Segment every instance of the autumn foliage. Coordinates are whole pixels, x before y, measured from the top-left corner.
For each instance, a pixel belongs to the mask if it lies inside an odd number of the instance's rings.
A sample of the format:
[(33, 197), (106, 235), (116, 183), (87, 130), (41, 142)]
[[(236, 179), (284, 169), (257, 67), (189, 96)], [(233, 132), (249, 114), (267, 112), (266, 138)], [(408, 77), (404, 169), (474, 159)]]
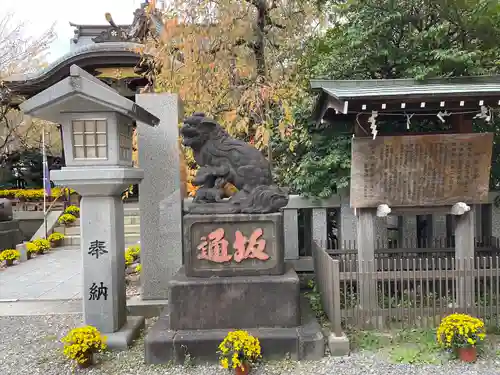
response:
[[(240, 1), (230, 0), (209, 1), (187, 0), (172, 0), (169, 8), (162, 13), (164, 27), (160, 38), (152, 38), (145, 44), (144, 51), (154, 51), (155, 66), (160, 67), (154, 78), (156, 92), (174, 92), (179, 94), (186, 114), (201, 111), (216, 119), (231, 135), (251, 143), (268, 155), (270, 135), (276, 131), (284, 135), (286, 130), (293, 126), (293, 104), (302, 88), (296, 63), (301, 53), (301, 46), (317, 27), (319, 18), (314, 1), (286, 0), (269, 1), (265, 0)], [(192, 169), (195, 165), (191, 155), (186, 151), (187, 168)], [(188, 190), (192, 192), (194, 188), (190, 185), (188, 176)]]

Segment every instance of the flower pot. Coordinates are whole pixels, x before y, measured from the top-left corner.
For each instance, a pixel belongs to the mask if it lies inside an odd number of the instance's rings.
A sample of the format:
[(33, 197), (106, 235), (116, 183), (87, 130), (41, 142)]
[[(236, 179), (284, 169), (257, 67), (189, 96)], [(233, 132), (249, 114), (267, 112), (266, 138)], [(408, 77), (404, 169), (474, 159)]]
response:
[(458, 356), (461, 361), (469, 363), (474, 362), (476, 361), (477, 357), (477, 348), (475, 347), (468, 347), (464, 348), (458, 348), (457, 353), (458, 351)]
[(37, 250), (37, 255), (41, 255), (45, 254), (45, 250), (39, 250), (38, 252)]
[(82, 362), (78, 362), (78, 367), (81, 368), (86, 368), (90, 367), (93, 363), (93, 353), (89, 351), (83, 353), (84, 359), (84, 361)]
[(236, 367), (235, 370), (235, 374), (238, 375), (248, 375), (250, 371), (250, 366), (248, 363), (244, 363), (243, 365), (243, 369), (242, 367)]
[(14, 260), (12, 259), (9, 259), (5, 260), (6, 265), (8, 266), (12, 266), (14, 262)]
[(62, 240), (54, 240), (52, 241), (51, 242), (51, 247), (54, 248), (61, 246), (62, 242)]

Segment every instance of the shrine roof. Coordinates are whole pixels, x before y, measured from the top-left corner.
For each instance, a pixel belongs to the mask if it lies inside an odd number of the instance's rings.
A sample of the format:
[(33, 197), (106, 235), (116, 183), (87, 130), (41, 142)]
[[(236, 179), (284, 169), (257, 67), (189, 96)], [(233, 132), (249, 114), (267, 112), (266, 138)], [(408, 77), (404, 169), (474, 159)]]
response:
[[(426, 105), (419, 105), (423, 102), (433, 103), (440, 102), (440, 107), (444, 109), (480, 108), (480, 100), (485, 105), (498, 106), (500, 97), (500, 75), (496, 76), (485, 76), (442, 78), (430, 79), (420, 81), (412, 79), (349, 80), (310, 80), (311, 89), (320, 94), (313, 112), (314, 120), (319, 122), (324, 118), (328, 110), (332, 110), (337, 114), (360, 113), (358, 112), (377, 110), (382, 113), (384, 109), (392, 111), (416, 110), (429, 109)], [(414, 108), (410, 108), (412, 102)]]
[(130, 67), (135, 67), (141, 58), (140, 54), (135, 51), (140, 44), (128, 42), (110, 42), (108, 43), (88, 44), (69, 52), (43, 69), (34, 73), (14, 75), (7, 78), (4, 81), (7, 87), (17, 95), (26, 99), (47, 88), (68, 76), (70, 71), (70, 67), (75, 64), (86, 70), (92, 70), (96, 68), (113, 66)]

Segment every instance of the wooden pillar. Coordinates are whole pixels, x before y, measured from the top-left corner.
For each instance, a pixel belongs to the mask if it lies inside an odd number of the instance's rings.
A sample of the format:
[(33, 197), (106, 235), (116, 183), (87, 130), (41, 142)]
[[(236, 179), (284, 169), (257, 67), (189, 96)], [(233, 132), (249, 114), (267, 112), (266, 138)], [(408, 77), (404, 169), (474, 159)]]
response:
[(470, 211), (456, 217), (455, 238), (455, 250), (456, 266), (455, 268), (458, 272), (456, 288), (458, 306), (461, 308), (470, 308), (475, 303), (474, 286), (474, 279), (472, 271), (474, 268), (474, 257), (475, 213), (472, 206)]
[(460, 114), (458, 115), (451, 116), (452, 122), (452, 128), (455, 133), (473, 133), (473, 116), (471, 115)]
[(375, 250), (375, 221), (376, 213), (375, 209), (361, 208), (358, 213), (357, 236), (357, 244), (359, 279), (359, 284), (358, 291), (360, 299), (360, 308), (363, 310), (371, 310), (377, 308), (377, 284), (373, 281), (376, 269), (374, 252)]

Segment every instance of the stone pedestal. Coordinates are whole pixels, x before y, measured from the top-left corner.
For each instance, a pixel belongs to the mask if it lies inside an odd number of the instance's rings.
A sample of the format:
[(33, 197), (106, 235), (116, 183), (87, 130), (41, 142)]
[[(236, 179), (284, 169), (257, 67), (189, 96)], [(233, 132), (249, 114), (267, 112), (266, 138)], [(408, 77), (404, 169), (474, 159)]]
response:
[(263, 215), (186, 215), (184, 220), (185, 240), (185, 264), (169, 283), (169, 304), (160, 319), (151, 329), (145, 339), (146, 362), (152, 364), (175, 362), (183, 363), (187, 355), (198, 363), (216, 362), (218, 346), (230, 330), (244, 329), (259, 338), (262, 348), (262, 354), (265, 359), (282, 359), (289, 355), (292, 359), (320, 359), (324, 354), (324, 340), (320, 326), (306, 301), (301, 300), (298, 276), (291, 266), (284, 264), (282, 213)]
[(144, 324), (144, 318), (133, 318), (127, 319), (124, 252), (125, 248), (124, 235), (124, 212), (121, 194), (127, 187), (140, 181), (142, 176), (142, 171), (134, 168), (95, 168), (91, 170), (81, 170), (74, 168), (64, 168), (60, 171), (54, 171), (52, 177), (56, 182), (74, 189), (82, 196), (80, 204), (81, 212), (81, 223), (80, 227), (83, 270), (83, 290), (82, 294), (84, 318), (85, 325), (92, 325), (108, 337), (108, 346), (113, 349), (125, 349), (137, 335)]
[(300, 315), (299, 296), (300, 288), (298, 276), (292, 268), (288, 268), (287, 272), (283, 275), (243, 276), (234, 277), (196, 278), (190, 278), (186, 276), (182, 268), (170, 283), (169, 297), (170, 307), (170, 327), (174, 330), (229, 329), (236, 327), (297, 327), (300, 323)]

